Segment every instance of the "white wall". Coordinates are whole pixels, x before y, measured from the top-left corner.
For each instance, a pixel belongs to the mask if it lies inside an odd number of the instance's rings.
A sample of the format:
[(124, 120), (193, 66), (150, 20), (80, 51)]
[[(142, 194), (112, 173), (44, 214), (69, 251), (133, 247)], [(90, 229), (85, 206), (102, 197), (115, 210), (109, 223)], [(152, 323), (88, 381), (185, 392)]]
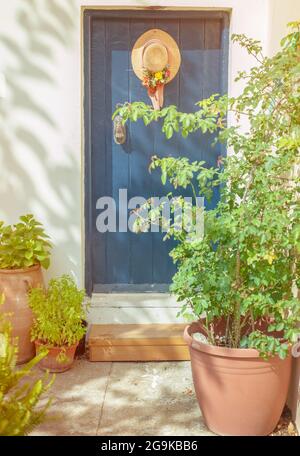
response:
[(42, 0), (0, 0), (1, 11), (0, 20), (0, 72), (5, 74), (7, 81), (7, 97), (0, 100), (0, 218), (13, 223), (20, 214), (32, 212), (44, 223), (55, 245), (54, 249), (50, 274), (54, 275), (71, 271), (80, 279), (81, 265), (80, 248), (81, 244), (80, 183), (81, 156), (80, 111), (80, 18), (79, 3), (73, 0), (68, 1)]
[(273, 54), (278, 50), (279, 44), (281, 39), (287, 32), (287, 24), (296, 20), (300, 20), (300, 0), (269, 0), (268, 13), (269, 21), (269, 25), (268, 27), (270, 31), (267, 37), (267, 47), (268, 53)]

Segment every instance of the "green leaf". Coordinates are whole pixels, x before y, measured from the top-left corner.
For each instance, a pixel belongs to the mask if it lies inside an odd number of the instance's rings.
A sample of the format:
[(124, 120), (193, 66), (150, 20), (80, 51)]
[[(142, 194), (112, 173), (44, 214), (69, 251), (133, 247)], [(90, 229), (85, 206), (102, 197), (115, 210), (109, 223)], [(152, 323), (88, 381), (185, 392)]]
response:
[(40, 261), (41, 266), (45, 269), (47, 270), (49, 268), (50, 264), (50, 259), (47, 257), (41, 260)]
[(24, 254), (25, 258), (29, 260), (30, 259), (33, 257), (33, 251), (26, 251)]
[(276, 325), (276, 330), (278, 331), (282, 331), (284, 328), (284, 322), (281, 322)]
[(171, 125), (168, 125), (166, 128), (166, 137), (167, 139), (171, 139), (173, 135), (173, 129)]
[(161, 177), (161, 181), (164, 186), (166, 183), (167, 177), (167, 173), (164, 169), (164, 171), (162, 171)]

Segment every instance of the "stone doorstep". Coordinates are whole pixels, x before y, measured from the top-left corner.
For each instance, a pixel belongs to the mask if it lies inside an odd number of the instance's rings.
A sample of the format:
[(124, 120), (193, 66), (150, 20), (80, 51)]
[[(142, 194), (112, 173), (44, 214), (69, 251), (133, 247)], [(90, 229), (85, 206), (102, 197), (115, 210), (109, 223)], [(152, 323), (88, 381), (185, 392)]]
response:
[(184, 317), (178, 317), (178, 313), (182, 305), (176, 301), (176, 298), (168, 293), (154, 293), (93, 293), (90, 301), (91, 303), (88, 314), (88, 321), (90, 325), (95, 324), (151, 324), (155, 323), (159, 324), (164, 323), (185, 323)]

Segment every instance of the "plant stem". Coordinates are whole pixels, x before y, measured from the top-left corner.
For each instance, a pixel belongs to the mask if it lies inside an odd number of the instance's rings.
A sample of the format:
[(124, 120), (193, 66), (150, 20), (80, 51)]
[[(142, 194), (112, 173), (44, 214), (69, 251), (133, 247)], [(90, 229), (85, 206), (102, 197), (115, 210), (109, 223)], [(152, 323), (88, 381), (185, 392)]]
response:
[[(233, 324), (233, 347), (236, 348), (239, 346), (240, 339), (241, 333), (241, 310), (240, 312), (241, 305), (240, 298), (236, 298), (234, 305)], [(238, 249), (236, 259), (236, 281), (235, 285), (237, 290), (237, 292), (240, 287), (241, 280), (240, 279), (240, 264), (241, 266), (240, 257), (240, 250), (238, 246)]]
[(229, 340), (230, 324), (230, 315), (228, 315), (227, 318), (226, 324), (225, 337), (225, 341), (226, 345), (229, 345)]
[[(233, 348), (238, 348), (240, 342), (241, 336), (241, 302), (240, 297), (237, 297), (234, 304), (233, 321), (233, 339), (232, 337)], [(240, 244), (238, 240), (237, 252), (236, 257), (236, 269), (235, 286), (237, 294), (241, 284), (241, 267), (240, 248)], [(256, 167), (255, 165), (251, 170), (250, 174), (241, 203), (241, 207), (245, 203), (248, 193), (252, 183)], [(241, 216), (240, 219), (241, 222)]]
[(195, 188), (192, 182), (190, 184), (192, 189), (193, 195), (195, 199), (195, 204), (197, 201), (197, 197), (196, 193)]

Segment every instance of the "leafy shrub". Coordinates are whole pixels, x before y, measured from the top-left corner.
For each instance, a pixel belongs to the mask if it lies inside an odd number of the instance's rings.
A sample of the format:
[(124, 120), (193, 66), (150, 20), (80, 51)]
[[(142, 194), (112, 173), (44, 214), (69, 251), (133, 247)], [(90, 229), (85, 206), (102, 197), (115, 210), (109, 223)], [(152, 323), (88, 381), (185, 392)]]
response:
[[(245, 81), (245, 87), (241, 95), (235, 98), (216, 95), (197, 103), (199, 109), (192, 113), (180, 113), (175, 106), (166, 107), (158, 112), (143, 103), (126, 103), (116, 111), (125, 121), (143, 119), (145, 124), (162, 119), (162, 130), (168, 138), (179, 131), (184, 137), (198, 130), (215, 134), (220, 142), (226, 142), (232, 153), (222, 159), (219, 167), (206, 169), (201, 161), (190, 163), (187, 158), (153, 158), (150, 169), (160, 168), (163, 184), (168, 180), (174, 188), (191, 186), (194, 195), (209, 199), (215, 187), (220, 188), (220, 200), (215, 209), (204, 211), (205, 232), (202, 239), (184, 231), (177, 231), (172, 224), (165, 237), (174, 236), (179, 242), (170, 255), (178, 265), (178, 270), (173, 279), (172, 290), (182, 304), (181, 315), (195, 319), (205, 316), (207, 337), (211, 344), (232, 347), (256, 348), (264, 356), (278, 354), (282, 359), (287, 355), (290, 345), (296, 341), (299, 330), (300, 312), (299, 302), (293, 289), (300, 286), (299, 252), (300, 248), (300, 180), (299, 175), (300, 153), (300, 61), (299, 57), (300, 39), (300, 23), (293, 23), (291, 33), (282, 40), (281, 50), (272, 58), (264, 57), (259, 43), (242, 35), (234, 35), (233, 39), (255, 57), (257, 65), (250, 70), (249, 74), (241, 72), (236, 79)], [(215, 322), (221, 320), (225, 322), (224, 334), (219, 339), (215, 331)], [(236, 125), (227, 127), (227, 113), (236, 118)], [(249, 130), (241, 129), (240, 118), (245, 117), (249, 124)], [(152, 215), (150, 210), (145, 221), (145, 227), (149, 226)]]
[(47, 373), (43, 378), (33, 379), (28, 383), (28, 379), (33, 373), (33, 367), (46, 355), (40, 354), (24, 366), (16, 368), (17, 352), (17, 347), (13, 342), (11, 338), (11, 325), (5, 318), (4, 314), (0, 312), (0, 436), (19, 436), (27, 434), (32, 431), (34, 427), (43, 421), (46, 412), (51, 402), (49, 399), (45, 406), (39, 406), (39, 402), (43, 394), (49, 389), (53, 382), (54, 377), (49, 382)]
[(78, 289), (74, 281), (70, 276), (65, 275), (59, 278), (50, 280), (49, 285), (47, 290), (40, 288), (34, 288), (29, 291), (29, 303), (34, 315), (34, 322), (31, 333), (33, 340), (38, 340), (50, 346), (56, 346), (61, 347), (74, 344), (80, 340), (86, 332), (86, 329), (81, 322), (86, 319), (86, 306), (83, 304), (85, 296), (85, 291)]
[(49, 266), (50, 262), (50, 252), (51, 246), (49, 239), (44, 230), (41, 223), (35, 220), (34, 216), (30, 214), (28, 215), (20, 216), (20, 222), (14, 225), (5, 225), (3, 221), (0, 221), (0, 269), (10, 269), (27, 268), (40, 263), (46, 270)]

